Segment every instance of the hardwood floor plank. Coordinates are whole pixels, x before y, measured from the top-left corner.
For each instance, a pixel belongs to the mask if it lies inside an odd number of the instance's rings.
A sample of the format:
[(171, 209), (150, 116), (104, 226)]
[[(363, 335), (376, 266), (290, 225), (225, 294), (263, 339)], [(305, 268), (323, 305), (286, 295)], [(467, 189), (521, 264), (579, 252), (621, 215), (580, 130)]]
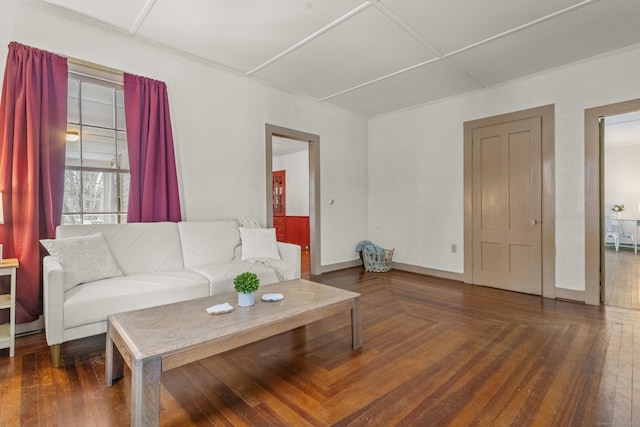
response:
[(616, 369), (615, 375), (612, 373), (603, 377), (603, 394), (614, 393), (614, 401), (612, 411), (612, 425), (631, 425), (631, 409), (629, 405), (631, 404), (633, 395), (633, 351), (632, 346), (634, 325), (619, 325), (620, 332), (619, 339), (616, 335), (616, 340), (611, 342), (610, 346), (618, 349), (619, 356), (616, 358), (616, 352), (608, 352), (608, 365), (611, 370)]
[(8, 358), (9, 349), (1, 357), (9, 361), (6, 363), (0, 363), (0, 403), (2, 418), (9, 420), (20, 420), (21, 402), (22, 380), (21, 372), (22, 368), (21, 357)]
[(633, 340), (632, 344), (633, 360), (633, 376), (632, 395), (630, 404), (631, 408), (631, 424), (640, 422), (640, 325), (636, 323), (633, 330)]
[(39, 420), (40, 420), (39, 425), (47, 425), (47, 420), (53, 420), (58, 418), (57, 408), (53, 405), (51, 403), (56, 401), (56, 391), (54, 385), (53, 373), (51, 369), (47, 369), (48, 360), (42, 360), (41, 354), (36, 354), (37, 358), (37, 371), (41, 372), (40, 379), (40, 383), (38, 387), (38, 407), (37, 412)]
[(640, 256), (635, 254), (632, 249), (622, 248), (617, 252), (612, 248), (605, 248), (605, 300), (607, 305), (636, 309), (640, 309)]
[(215, 425), (236, 425), (240, 423), (249, 423), (255, 419), (252, 407), (232, 391), (221, 384), (200, 364), (191, 364), (182, 369), (169, 371), (166, 373), (174, 373), (168, 382), (164, 382), (168, 390), (181, 405), (189, 416), (190, 420), (196, 424), (205, 423)]
[[(466, 406), (456, 417), (456, 422), (483, 425), (490, 425), (496, 422), (496, 414), (507, 405), (510, 396), (514, 395), (518, 390), (519, 385), (523, 380), (525, 373), (530, 369), (532, 362), (531, 355), (535, 354), (539, 347), (534, 340), (529, 339), (533, 331), (522, 325), (513, 325), (513, 330), (508, 339), (501, 345), (490, 366), (485, 366), (478, 377), (483, 381), (477, 385), (478, 389), (473, 399), (466, 399)], [(489, 357), (494, 357), (492, 353)]]
[[(207, 359), (162, 373), (160, 423), (164, 426), (262, 426), (467, 425), (487, 426), (536, 425), (640, 425), (640, 311), (608, 306), (596, 307), (520, 294), (392, 270), (387, 273), (365, 273), (360, 267), (321, 275), (313, 280), (361, 293), (363, 347), (352, 351), (349, 315), (335, 316)], [(0, 425), (122, 426), (130, 423), (130, 372), (110, 388), (104, 386), (104, 335), (63, 343), (61, 369), (51, 369), (48, 349), (42, 333), (17, 339), (16, 357), (10, 359), (0, 352)]]
[(21, 375), (22, 377), (20, 402), (21, 406), (20, 417), (20, 425), (39, 425), (38, 418), (38, 376), (36, 369), (35, 362), (37, 354), (32, 353), (22, 357), (22, 366)]

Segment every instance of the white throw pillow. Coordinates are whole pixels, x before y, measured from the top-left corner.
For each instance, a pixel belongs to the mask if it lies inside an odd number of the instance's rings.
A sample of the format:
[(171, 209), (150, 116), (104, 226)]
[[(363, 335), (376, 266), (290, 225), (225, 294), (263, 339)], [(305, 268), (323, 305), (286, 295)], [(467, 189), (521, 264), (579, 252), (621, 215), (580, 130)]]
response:
[(44, 239), (39, 241), (62, 266), (64, 271), (64, 290), (68, 290), (79, 284), (112, 277), (121, 276), (122, 272), (118, 266), (101, 232), (87, 236), (82, 236), (59, 239)]
[(241, 259), (246, 260), (254, 258), (266, 258), (270, 259), (281, 260), (277, 244), (275, 229), (273, 228), (266, 229), (262, 228), (249, 228), (239, 227), (242, 245), (242, 254)]

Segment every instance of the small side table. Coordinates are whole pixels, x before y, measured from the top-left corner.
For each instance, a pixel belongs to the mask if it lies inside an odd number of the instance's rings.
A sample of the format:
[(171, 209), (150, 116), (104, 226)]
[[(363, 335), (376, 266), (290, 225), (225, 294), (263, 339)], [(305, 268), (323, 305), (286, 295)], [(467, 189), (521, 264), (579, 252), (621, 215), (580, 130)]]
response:
[(15, 343), (15, 312), (16, 290), (16, 271), (19, 266), (18, 258), (10, 258), (8, 259), (3, 259), (0, 265), (0, 276), (7, 275), (11, 275), (11, 285), (9, 294), (0, 294), (0, 310), (5, 309), (10, 310), (10, 318), (9, 323), (0, 324), (0, 349), (9, 348), (10, 357), (14, 357)]

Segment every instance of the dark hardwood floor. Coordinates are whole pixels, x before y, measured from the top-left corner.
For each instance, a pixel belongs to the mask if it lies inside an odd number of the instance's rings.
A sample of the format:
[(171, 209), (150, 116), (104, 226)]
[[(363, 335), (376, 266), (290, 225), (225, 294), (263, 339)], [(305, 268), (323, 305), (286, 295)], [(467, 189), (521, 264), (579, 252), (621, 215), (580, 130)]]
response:
[[(616, 307), (583, 305), (458, 283), (394, 270), (387, 273), (365, 273), (360, 267), (322, 275), (314, 280), (362, 293), (363, 347), (352, 351), (348, 312), (217, 356), (162, 373), (161, 426), (223, 425), (286, 426), (416, 426), (512, 426), (534, 425), (549, 426), (640, 426), (640, 325), (640, 312)], [(62, 344), (62, 368), (52, 369), (44, 337), (40, 334), (18, 338), (15, 358), (9, 358), (6, 350), (0, 351), (0, 426), (121, 426), (129, 423), (130, 391), (130, 372), (110, 389), (105, 386), (104, 363), (104, 335)]]

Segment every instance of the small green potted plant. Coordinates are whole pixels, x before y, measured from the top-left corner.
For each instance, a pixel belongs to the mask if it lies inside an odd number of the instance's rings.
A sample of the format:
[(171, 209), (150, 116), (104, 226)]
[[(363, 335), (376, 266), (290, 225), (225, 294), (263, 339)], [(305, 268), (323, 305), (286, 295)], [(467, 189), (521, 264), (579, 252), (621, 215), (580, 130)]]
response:
[(235, 291), (238, 292), (238, 306), (252, 306), (255, 302), (255, 291), (257, 291), (259, 287), (259, 279), (255, 273), (249, 272), (244, 272), (235, 277), (233, 282)]

